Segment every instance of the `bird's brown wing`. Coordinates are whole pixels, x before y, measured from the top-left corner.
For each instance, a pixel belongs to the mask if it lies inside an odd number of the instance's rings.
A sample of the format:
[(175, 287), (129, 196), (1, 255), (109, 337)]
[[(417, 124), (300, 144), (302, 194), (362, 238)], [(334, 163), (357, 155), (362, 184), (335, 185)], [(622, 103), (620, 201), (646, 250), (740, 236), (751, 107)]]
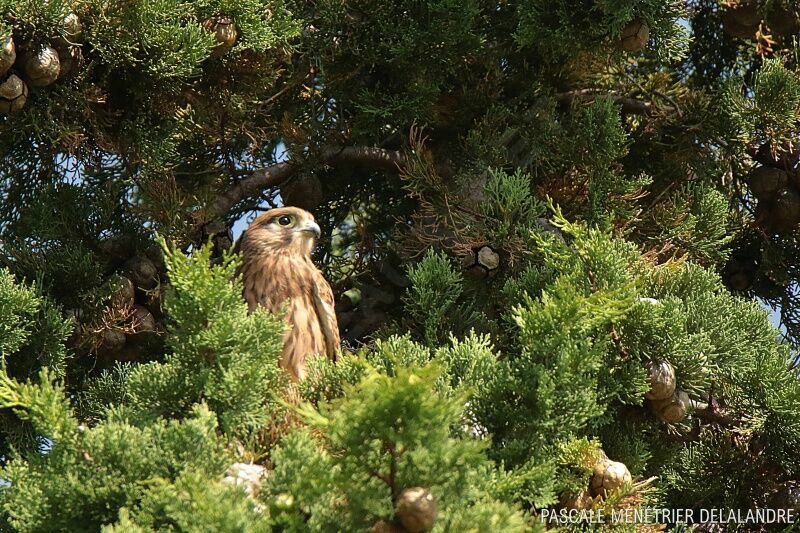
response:
[(326, 352), (329, 358), (335, 361), (337, 357), (337, 353), (340, 347), (340, 337), (337, 320), (334, 308), (334, 299), (331, 287), (319, 271), (315, 269), (314, 273), (313, 296), (315, 306), (321, 327), (325, 340)]

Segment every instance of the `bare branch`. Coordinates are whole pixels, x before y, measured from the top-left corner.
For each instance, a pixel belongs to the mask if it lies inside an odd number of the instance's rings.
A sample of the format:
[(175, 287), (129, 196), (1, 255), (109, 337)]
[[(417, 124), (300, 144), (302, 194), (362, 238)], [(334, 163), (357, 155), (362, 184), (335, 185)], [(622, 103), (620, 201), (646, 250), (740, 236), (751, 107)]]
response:
[(332, 147), (324, 149), (322, 158), (325, 163), (330, 164), (346, 163), (355, 164), (363, 164), (392, 171), (397, 172), (405, 165), (405, 159), (399, 151), (396, 151), (373, 147), (351, 147), (338, 148)]
[(643, 101), (628, 97), (602, 93), (598, 93), (591, 90), (580, 90), (560, 93), (555, 96), (559, 102), (570, 103), (574, 101), (578, 101), (582, 103), (590, 103), (599, 98), (609, 98), (613, 101), (621, 106), (623, 114), (636, 114), (640, 115), (653, 116), (659, 113), (659, 111), (670, 113), (676, 110), (671, 107), (655, 107), (649, 102)]
[(732, 416), (722, 409), (714, 405), (714, 401), (710, 404), (703, 402), (693, 402), (695, 416), (703, 421), (707, 423), (730, 427), (740, 426), (745, 422)]
[[(213, 219), (224, 215), (238, 202), (248, 197), (253, 196), (266, 189), (279, 186), (294, 174), (300, 167), (298, 163), (287, 161), (254, 171), (229, 190), (221, 194), (217, 198), (209, 207), (205, 213), (206, 219)], [(321, 162), (328, 165), (345, 164), (361, 164), (397, 173), (403, 167), (405, 159), (400, 152), (396, 151), (373, 147), (350, 147), (327, 147), (322, 150), (320, 158)]]
[(280, 185), (294, 173), (297, 167), (289, 162), (282, 162), (263, 169), (256, 170), (229, 190), (219, 195), (205, 213), (209, 220), (224, 215), (237, 203), (243, 199), (256, 194), (262, 190)]

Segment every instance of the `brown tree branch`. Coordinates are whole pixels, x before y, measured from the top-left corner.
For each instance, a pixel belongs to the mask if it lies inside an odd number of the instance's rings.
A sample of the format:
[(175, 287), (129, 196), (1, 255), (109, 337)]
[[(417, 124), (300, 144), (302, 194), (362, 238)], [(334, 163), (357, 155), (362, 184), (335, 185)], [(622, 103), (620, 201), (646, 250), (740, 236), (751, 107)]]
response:
[(219, 195), (216, 199), (208, 208), (205, 213), (206, 218), (210, 220), (226, 214), (236, 203), (265, 189), (278, 186), (290, 177), (296, 171), (297, 166), (290, 162), (281, 162), (263, 169), (256, 170), (227, 191)]
[(701, 420), (706, 423), (729, 427), (740, 426), (745, 422), (730, 415), (724, 410), (714, 405), (714, 401), (710, 404), (703, 402), (693, 402), (694, 411), (694, 415)]
[(609, 94), (600, 93), (590, 90), (580, 90), (561, 93), (557, 94), (556, 98), (559, 102), (566, 103), (570, 103), (576, 101), (583, 103), (589, 103), (593, 102), (598, 98), (609, 98), (617, 104), (621, 105), (623, 114), (634, 114), (650, 116), (654, 116), (660, 111), (670, 113), (676, 110), (671, 107), (662, 107), (656, 108), (651, 103), (633, 98)]
[(363, 164), (392, 171), (398, 171), (405, 165), (405, 159), (400, 152), (376, 147), (329, 147), (323, 150), (322, 154), (322, 159), (325, 163), (332, 164), (336, 163)]
[[(225, 215), (235, 204), (266, 189), (276, 187), (283, 183), (298, 171), (301, 165), (295, 162), (287, 161), (256, 170), (227, 191), (221, 194), (217, 198), (208, 208), (205, 213), (205, 219), (210, 220)], [(373, 147), (349, 147), (327, 147), (322, 149), (319, 159), (322, 163), (330, 165), (343, 164), (360, 164), (397, 173), (405, 165), (405, 159), (400, 152), (396, 151)]]

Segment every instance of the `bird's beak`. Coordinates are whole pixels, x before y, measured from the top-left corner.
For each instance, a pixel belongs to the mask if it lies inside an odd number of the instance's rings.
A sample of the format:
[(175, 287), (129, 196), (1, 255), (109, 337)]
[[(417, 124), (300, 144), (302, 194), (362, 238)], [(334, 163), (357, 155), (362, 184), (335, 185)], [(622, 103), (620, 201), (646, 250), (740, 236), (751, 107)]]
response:
[(321, 234), (321, 229), (315, 221), (311, 220), (305, 222), (299, 229), (303, 232), (307, 232), (313, 234), (316, 239), (320, 238)]

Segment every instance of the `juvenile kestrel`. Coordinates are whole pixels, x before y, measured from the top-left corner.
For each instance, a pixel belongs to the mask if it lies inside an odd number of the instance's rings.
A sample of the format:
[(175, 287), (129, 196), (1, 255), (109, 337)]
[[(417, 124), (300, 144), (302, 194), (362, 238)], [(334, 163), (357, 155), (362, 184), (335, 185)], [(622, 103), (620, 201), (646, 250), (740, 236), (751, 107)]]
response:
[(310, 212), (294, 207), (285, 207), (270, 210), (255, 219), (242, 236), (239, 245), (243, 260), (241, 271), (244, 287), (243, 294), (251, 312), (261, 305), (271, 312), (278, 313), (286, 305), (286, 321), (290, 328), (285, 334), (281, 366), (288, 370), (296, 381), (304, 379), (306, 357), (315, 354), (324, 354), (335, 361), (340, 340), (331, 287), (311, 260), (311, 252), (321, 231)]

